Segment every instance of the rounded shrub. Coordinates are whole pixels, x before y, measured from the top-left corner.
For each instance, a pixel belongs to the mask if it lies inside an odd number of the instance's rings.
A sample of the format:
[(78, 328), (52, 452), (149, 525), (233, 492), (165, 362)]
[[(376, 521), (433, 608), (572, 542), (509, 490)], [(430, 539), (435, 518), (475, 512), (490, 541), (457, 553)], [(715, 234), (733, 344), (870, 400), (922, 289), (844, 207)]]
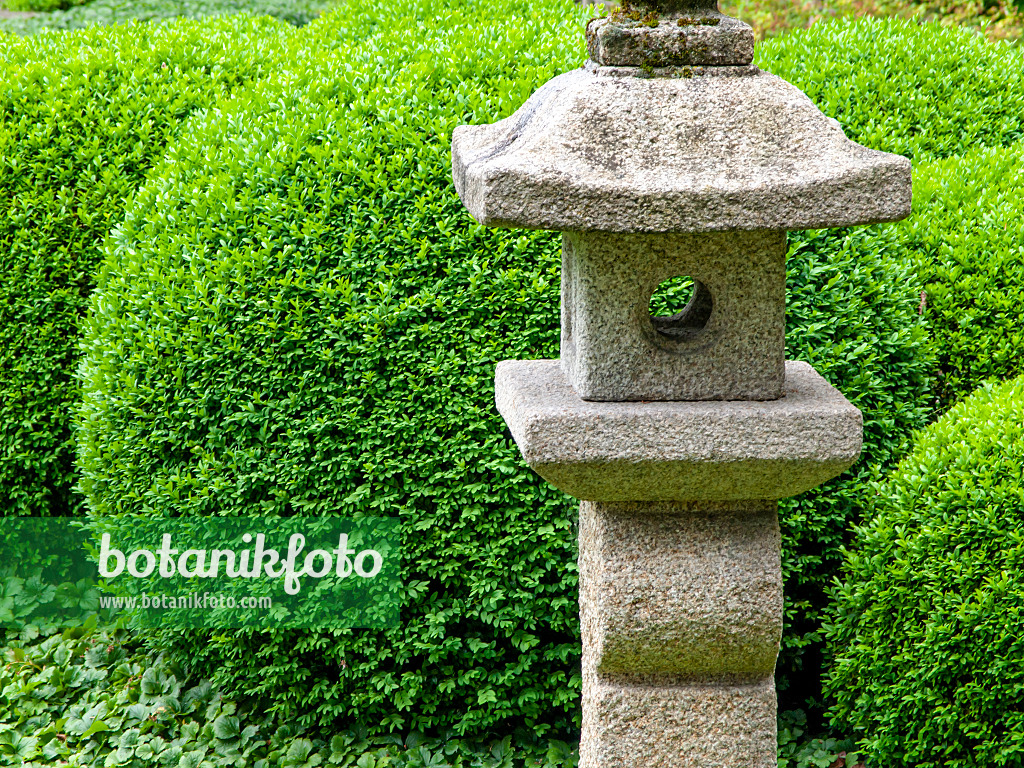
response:
[(981, 147), (960, 155), (917, 165), (914, 171), (914, 195), (912, 216), (892, 227), (870, 228), (866, 232), (887, 233), (888, 241), (874, 243), (874, 235), (860, 240), (877, 251), (883, 251), (891, 261), (910, 266), (918, 293), (918, 312), (928, 324), (933, 352), (933, 394), (928, 405), (939, 414), (989, 379), (1010, 379), (1024, 373), (1020, 350), (1024, 345), (1024, 325), (1019, 321), (1024, 300), (1024, 192), (1018, 183), (1019, 169), (1024, 161), (1024, 142), (1006, 147)]
[(857, 532), (856, 543), (847, 554), (828, 637), (835, 659), (827, 686), (837, 702), (832, 712), (836, 725), (857, 734), (875, 764), (884, 766), (959, 767), (1020, 765), (1024, 759), (1024, 570), (1024, 378), (982, 387), (920, 435), (913, 450), (876, 489), (869, 519)]
[[(468, 219), (451, 187), (448, 141), (453, 126), (509, 112), (563, 66), (579, 63), (581, 13), (568, 1), (505, 7), (500, 22), (481, 17), (479, 5), (419, 4), (430, 25), (393, 24), (355, 51), (324, 51), (339, 15), (312, 25), (307, 67), (294, 76), (194, 121), (112, 236), (85, 344), (86, 393), (82, 424), (83, 485), (94, 513), (401, 515), (405, 541), (403, 627), (393, 631), (302, 632), (164, 636), (195, 669), (206, 669), (263, 708), (303, 725), (362, 720), (376, 729), (413, 728), (479, 733), (510, 724), (571, 729), (579, 702), (573, 503), (526, 470), (493, 408), (493, 364), (504, 357), (541, 357), (555, 351), (558, 331), (558, 240), (547, 233), (508, 233), (484, 229)], [(139, 364), (149, 371), (130, 383)]]
[(785, 630), (776, 674), (782, 708), (820, 707), (820, 679), (823, 661), (820, 626), (828, 601), (827, 590), (841, 562), (840, 547), (848, 541), (850, 524), (859, 520), (867, 481), (902, 455), (909, 435), (927, 422), (933, 360), (927, 329), (918, 311), (919, 279), (911, 265), (890, 257), (901, 241), (899, 230), (891, 225), (791, 234), (787, 261), (786, 358), (807, 361), (863, 412), (864, 442), (860, 460), (849, 470), (820, 488), (779, 502), (785, 605)]
[(134, 25), (23, 39), (0, 35), (0, 386), (0, 483), (3, 515), (64, 515), (81, 511), (81, 500), (71, 492), (76, 483), (70, 422), (80, 391), (74, 375), (78, 357), (79, 321), (84, 316), (103, 239), (123, 214), (125, 203), (189, 115), (275, 68), (273, 64), (286, 48), (293, 28), (267, 18), (243, 17), (197, 22), (183, 21), (161, 26)]
[[(387, 632), (163, 634), (152, 641), (257, 706), (305, 726), (361, 721), (374, 728), (480, 733), (522, 725), (565, 732), (578, 724), (579, 674), (574, 501), (547, 486), (524, 465), (493, 405), (493, 370), (497, 360), (558, 356), (559, 237), (555, 233), (487, 230), (472, 222), (452, 189), (448, 139), (457, 124), (489, 122), (508, 115), (547, 79), (582, 62), (581, 12), (568, 2), (513, 3), (497, 18), (478, 2), (446, 2), (442, 8), (424, 0), (344, 54), (324, 50), (342, 16), (328, 16), (309, 26), (301, 66), (191, 121), (111, 236), (84, 343), (80, 452), (84, 489), (96, 514), (397, 514), (403, 522), (405, 590), (401, 629)], [(928, 348), (912, 272), (884, 256), (891, 227), (794, 236), (790, 259), (789, 356), (809, 360), (865, 411), (867, 466), (890, 460), (902, 435), (923, 424)], [(789, 615), (820, 610), (820, 582), (832, 574), (822, 550), (840, 540), (858, 501), (859, 469), (825, 490), (785, 505), (787, 574), (794, 598)], [(790, 646), (790, 667), (796, 669), (805, 637)], [(354, 3), (343, 14), (373, 15)]]
[[(784, 693), (783, 702), (795, 706), (802, 696), (813, 695), (822, 660), (819, 627), (822, 609), (828, 602), (825, 592), (841, 558), (837, 547), (849, 539), (844, 523), (858, 521), (861, 502), (857, 491), (872, 474), (899, 457), (911, 425), (921, 426), (923, 413), (939, 414), (989, 378), (1008, 379), (1024, 373), (1019, 351), (1024, 345), (1020, 308), (1024, 303), (1024, 195), (1018, 183), (1019, 168), (1024, 161), (1024, 146), (1020, 143), (1007, 147), (980, 148), (962, 155), (922, 164), (915, 169), (913, 213), (907, 220), (892, 225), (816, 234), (807, 247), (822, 255), (841, 247), (847, 250), (851, 264), (880, 259), (902, 271), (909, 290), (902, 316), (914, 325), (913, 313), (928, 326), (930, 352), (917, 354), (917, 379), (876, 410), (865, 410), (865, 457), (842, 491), (835, 485), (783, 504), (782, 523), (787, 543), (783, 558), (786, 571), (787, 626), (779, 670), (785, 687), (792, 682), (796, 688)], [(828, 339), (819, 337), (799, 352), (791, 345), (800, 338), (802, 323), (789, 323), (790, 356), (814, 361), (814, 355), (828, 345)], [(795, 312), (796, 265), (790, 261), (790, 315)], [(862, 386), (852, 381), (840, 387), (854, 402)], [(924, 376), (931, 380), (928, 394), (919, 389)], [(816, 297), (808, 293), (806, 299), (813, 306)]]

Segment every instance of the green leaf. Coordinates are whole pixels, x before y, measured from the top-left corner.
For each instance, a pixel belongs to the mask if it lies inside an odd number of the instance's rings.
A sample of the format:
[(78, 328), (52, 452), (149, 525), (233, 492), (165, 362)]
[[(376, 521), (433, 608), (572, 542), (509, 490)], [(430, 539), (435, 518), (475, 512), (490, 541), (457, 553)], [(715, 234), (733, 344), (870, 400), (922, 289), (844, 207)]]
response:
[(214, 735), (219, 739), (225, 740), (237, 738), (241, 731), (241, 727), (239, 718), (234, 716), (222, 715), (215, 720), (213, 724)]
[(97, 733), (110, 730), (109, 726), (107, 725), (106, 721), (99, 719), (95, 719), (82, 734), (82, 739), (87, 739), (91, 736)]

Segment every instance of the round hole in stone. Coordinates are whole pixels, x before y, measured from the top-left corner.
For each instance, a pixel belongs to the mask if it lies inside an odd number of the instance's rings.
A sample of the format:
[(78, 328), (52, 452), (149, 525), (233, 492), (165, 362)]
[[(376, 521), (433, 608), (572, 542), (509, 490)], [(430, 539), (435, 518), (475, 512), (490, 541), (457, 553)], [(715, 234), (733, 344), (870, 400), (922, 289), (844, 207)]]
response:
[(713, 297), (704, 284), (687, 276), (677, 276), (663, 282), (656, 288), (649, 301), (649, 310), (651, 322), (656, 332), (661, 336), (671, 341), (684, 342), (693, 340), (705, 329), (713, 310)]

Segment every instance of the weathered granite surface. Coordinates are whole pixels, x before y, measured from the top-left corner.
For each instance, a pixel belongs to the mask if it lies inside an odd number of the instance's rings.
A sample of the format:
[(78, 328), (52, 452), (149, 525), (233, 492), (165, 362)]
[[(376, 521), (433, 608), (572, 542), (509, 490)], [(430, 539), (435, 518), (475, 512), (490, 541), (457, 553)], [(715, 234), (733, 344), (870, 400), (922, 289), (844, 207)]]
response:
[(777, 768), (777, 746), (776, 701), (773, 677), (746, 684), (709, 681), (657, 686), (603, 680), (583, 669), (583, 715), (579, 768)]
[(698, 15), (662, 18), (650, 26), (636, 21), (614, 20), (608, 17), (593, 19), (587, 24), (586, 37), (590, 59), (599, 66), (659, 67), (689, 65), (749, 65), (753, 58), (754, 38), (752, 29), (742, 21), (716, 12)]
[(622, 503), (582, 502), (579, 515), (579, 562), (581, 629), (588, 662), (599, 675), (655, 682), (733, 677), (756, 680), (773, 674), (779, 649), (783, 606), (777, 502), (721, 503)]
[(654, 78), (603, 76), (581, 69), (556, 77), (538, 90), (513, 116), (491, 125), (457, 127), (452, 139), (453, 175), (456, 189), (472, 216), (485, 225), (576, 231), (641, 232), (697, 232), (731, 230), (789, 230), (897, 220), (909, 214), (911, 199), (910, 161), (899, 156), (867, 149), (848, 140), (837, 123), (823, 115), (800, 90), (773, 75), (750, 68), (755, 74), (735, 76), (735, 67), (704, 67), (696, 77)]
[(557, 360), (503, 361), (496, 368), (496, 404), (528, 464), (551, 484), (580, 499), (602, 501), (649, 501), (779, 499), (815, 487), (848, 468), (856, 460), (861, 448), (862, 418), (859, 411), (806, 363), (787, 361), (783, 398), (769, 401), (645, 402), (592, 402), (582, 400), (569, 384)]
[[(561, 363), (569, 381), (582, 399), (609, 401), (671, 400), (766, 400), (781, 397), (784, 377), (785, 275), (786, 233), (776, 231), (693, 234), (654, 234), (564, 233), (561, 280)], [(683, 274), (699, 283), (693, 302), (676, 315), (652, 318), (649, 313), (649, 298), (663, 281)]]

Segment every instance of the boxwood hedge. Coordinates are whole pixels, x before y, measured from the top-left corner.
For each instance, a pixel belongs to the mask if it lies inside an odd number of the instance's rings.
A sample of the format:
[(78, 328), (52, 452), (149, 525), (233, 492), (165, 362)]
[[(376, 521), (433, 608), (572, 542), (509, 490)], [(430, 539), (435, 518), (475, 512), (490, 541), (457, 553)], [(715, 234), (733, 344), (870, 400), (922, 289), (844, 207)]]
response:
[[(497, 359), (557, 356), (558, 238), (550, 233), (486, 231), (469, 220), (451, 187), (448, 136), (459, 122), (488, 122), (508, 114), (546, 79), (581, 62), (580, 12), (567, 2), (512, 4), (496, 19), (476, 2), (433, 4), (421, 0), (402, 23), (385, 24), (370, 40), (341, 54), (321, 52), (339, 15), (310, 25), (302, 67), (192, 121), (111, 236), (84, 344), (85, 401), (81, 414), (82, 485), (96, 514), (400, 514), (406, 550), (404, 626), (394, 633), (165, 635), (158, 640), (230, 690), (298, 723), (324, 725), (361, 718), (371, 726), (476, 732), (522, 723), (536, 730), (570, 729), (578, 715), (578, 655), (573, 502), (549, 488), (524, 467), (492, 404), (492, 370)], [(929, 352), (914, 272), (885, 254), (897, 242), (892, 226), (794, 236), (790, 259), (788, 355), (809, 360), (866, 412), (866, 460), (861, 469), (784, 507), (789, 618), (809, 617), (790, 634), (782, 670), (814, 677), (800, 666), (833, 562), (826, 552), (842, 541), (866, 473), (897, 456), (901, 437), (925, 423)]]
[(293, 28), (268, 18), (242, 17), (197, 23), (184, 21), (162, 26), (135, 25), (82, 31), (71, 35), (44, 34), (27, 40), (0, 34), (0, 388), (0, 483), (5, 501), (0, 514), (62, 515), (80, 511), (82, 501), (71, 493), (75, 480), (70, 422), (80, 388), (73, 377), (78, 357), (78, 324), (85, 311), (103, 239), (123, 213), (125, 202), (190, 114), (275, 68), (272, 63), (287, 47)]
[[(931, 351), (919, 358), (930, 365), (931, 393), (912, 402), (915, 409), (927, 404), (935, 416), (971, 392), (982, 381), (993, 378), (1008, 379), (1024, 373), (1019, 351), (1024, 345), (1020, 306), (1024, 305), (1024, 217), (1024, 195), (1018, 183), (1019, 169), (1024, 161), (1024, 144), (1003, 148), (981, 148), (959, 156), (922, 164), (915, 169), (914, 214), (896, 226), (864, 228), (847, 241), (854, 264), (868, 254), (881, 254), (888, 261), (910, 267), (912, 283), (918, 291), (917, 312), (928, 325)], [(828, 603), (821, 591), (839, 558), (837, 547), (845, 537), (828, 523), (841, 519), (856, 521), (858, 514), (854, 506), (844, 515), (828, 508), (856, 498), (854, 485), (849, 492), (831, 489), (811, 506), (826, 527), (808, 540), (826, 547), (801, 550), (792, 545), (799, 537), (790, 529), (788, 563), (799, 563), (787, 580), (789, 620), (786, 643), (816, 638), (816, 607)], [(881, 427), (888, 459), (899, 455), (899, 438), (913, 419), (898, 419)], [(819, 233), (818, 251), (841, 235)], [(783, 517), (783, 527), (802, 523), (802, 518), (791, 512)], [(804, 670), (815, 660), (818, 643), (811, 643), (812, 653), (801, 660)], [(808, 634), (801, 636), (798, 627), (805, 627)], [(801, 604), (800, 594), (810, 595)], [(810, 593), (799, 592), (803, 584)]]
[(868, 522), (857, 531), (856, 546), (847, 554), (842, 585), (837, 589), (835, 613), (827, 634), (836, 659), (827, 685), (837, 703), (833, 711), (836, 723), (861, 737), (863, 746), (879, 765), (974, 767), (1020, 765), (1024, 758), (1024, 613), (1024, 378), (996, 385), (987, 384), (920, 435), (914, 449), (877, 488)]
[(938, 363), (935, 390), (942, 409), (970, 393), (982, 382), (992, 378), (1009, 379), (1024, 373), (1024, 325), (1021, 321), (1024, 296), (1024, 196), (1019, 173), (1024, 161), (1024, 143), (1008, 148), (978, 148), (959, 158), (943, 159), (920, 168), (915, 178), (915, 209), (920, 212), (902, 228), (901, 247), (893, 256), (911, 262), (922, 283), (922, 308), (933, 331), (933, 343)]
[[(480, 21), (480, 7), (420, 3), (421, 18), (435, 18), (429, 28), (395, 24), (354, 52), (318, 52), (299, 76), (195, 121), (157, 176), (140, 191), (125, 223), (113, 234), (86, 340), (86, 396), (82, 438), (83, 484), (95, 512), (402, 514), (407, 539), (406, 600), (401, 630), (385, 633), (354, 631), (332, 636), (304, 633), (181, 639), (182, 648), (244, 695), (266, 697), (266, 708), (303, 723), (360, 717), (377, 728), (405, 726), (478, 732), (505, 721), (570, 727), (579, 689), (572, 503), (526, 471), (493, 412), (491, 382), (496, 359), (550, 354), (557, 336), (557, 243), (550, 235), (492, 232), (468, 222), (451, 188), (446, 137), (456, 123), (509, 112), (563, 63), (578, 60), (580, 14), (570, 2), (505, 8), (502, 23)], [(156, 365), (132, 385), (129, 372), (152, 351)], [(327, 18), (308, 32), (331, 40), (334, 34)]]
[(918, 312), (919, 279), (909, 264), (889, 257), (900, 241), (899, 231), (890, 225), (835, 231), (791, 234), (787, 265), (787, 358), (808, 361), (862, 411), (864, 418), (864, 443), (861, 460), (850, 470), (816, 490), (780, 502), (780, 523), (783, 534), (783, 569), (785, 593), (785, 629), (780, 660), (776, 672), (782, 707), (816, 707), (820, 702), (820, 676), (823, 662), (820, 623), (827, 600), (826, 590), (838, 567), (840, 546), (847, 541), (849, 524), (859, 519), (866, 482), (901, 455), (910, 432), (926, 423), (933, 362), (926, 326)]
[(849, 138), (869, 147), (905, 155), (917, 163), (960, 154), (981, 146), (1007, 146), (1024, 136), (1024, 69), (1021, 50), (1005, 42), (991, 43), (974, 31), (906, 20), (866, 18), (823, 24), (766, 42), (758, 47), (756, 64), (800, 87), (820, 109), (840, 122)]

